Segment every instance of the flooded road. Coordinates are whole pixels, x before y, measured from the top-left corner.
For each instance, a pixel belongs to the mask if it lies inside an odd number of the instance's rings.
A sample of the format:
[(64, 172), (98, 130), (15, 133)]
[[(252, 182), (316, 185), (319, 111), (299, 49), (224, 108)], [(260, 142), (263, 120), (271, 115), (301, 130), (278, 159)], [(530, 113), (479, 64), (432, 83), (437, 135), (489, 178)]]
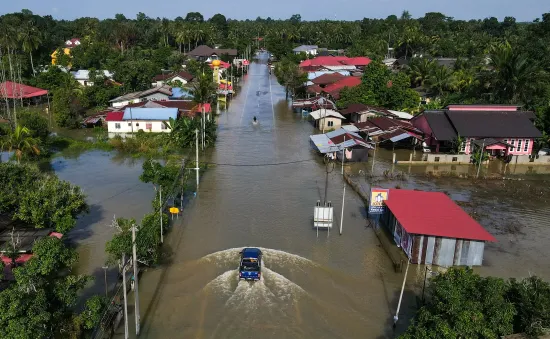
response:
[[(158, 286), (152, 289), (145, 274), (140, 285), (141, 300), (153, 299), (152, 307), (142, 311), (143, 329), (140, 337), (149, 338), (185, 337), (192, 338), (374, 338), (391, 336), (390, 320), (395, 310), (403, 274), (394, 273), (390, 262), (372, 230), (366, 228), (363, 202), (348, 189), (344, 214), (343, 235), (339, 235), (336, 226), (329, 234), (323, 230), (318, 237), (312, 226), (313, 207), (324, 193), (325, 167), (319, 157), (310, 150), (308, 135), (314, 133), (313, 127), (290, 110), (283, 90), (269, 74), (265, 63), (253, 63), (239, 95), (219, 118), (219, 135), (215, 149), (201, 160), (214, 164), (201, 179), (198, 196), (190, 205), (181, 225), (176, 225), (173, 236), (178, 236), (173, 245), (171, 262)], [(238, 253), (245, 245), (264, 248), (265, 270), (261, 282), (251, 283), (237, 280)], [(329, 179), (328, 200), (332, 200), (338, 225), (342, 200), (343, 181), (340, 167), (336, 166)], [(407, 313), (415, 298), (406, 293), (401, 313)], [(258, 126), (252, 123), (254, 115), (259, 122)]]

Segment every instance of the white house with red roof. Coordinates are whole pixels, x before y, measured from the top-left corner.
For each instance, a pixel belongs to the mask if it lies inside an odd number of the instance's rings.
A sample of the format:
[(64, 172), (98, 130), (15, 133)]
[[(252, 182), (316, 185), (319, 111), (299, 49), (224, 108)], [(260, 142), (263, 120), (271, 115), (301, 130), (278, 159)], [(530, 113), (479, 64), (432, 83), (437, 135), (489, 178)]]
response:
[(393, 239), (396, 245), (402, 249), (412, 263), (417, 264), (437, 265), (445, 267), (456, 266), (478, 266), (482, 265), (486, 242), (496, 242), (495, 238), (451, 199), (446, 193), (396, 189), (390, 189), (387, 199), (384, 203), (386, 209), (380, 220), (382, 225)]
[(65, 47), (67, 48), (71, 48), (76, 47), (80, 45), (81, 45), (81, 43), (80, 38), (73, 38), (66, 41), (65, 42)]

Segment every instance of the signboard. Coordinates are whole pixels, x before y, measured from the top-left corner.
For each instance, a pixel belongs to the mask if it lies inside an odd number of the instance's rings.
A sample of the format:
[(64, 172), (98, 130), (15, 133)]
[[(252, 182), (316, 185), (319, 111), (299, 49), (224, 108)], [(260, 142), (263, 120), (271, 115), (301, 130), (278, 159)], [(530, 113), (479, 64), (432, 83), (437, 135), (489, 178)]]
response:
[(372, 187), (371, 191), (369, 203), (369, 209), (368, 214), (384, 214), (385, 208), (384, 201), (388, 199), (389, 193), (389, 189), (373, 188)]
[(244, 66), (248, 66), (249, 65), (249, 61), (248, 60), (244, 60), (243, 63)]

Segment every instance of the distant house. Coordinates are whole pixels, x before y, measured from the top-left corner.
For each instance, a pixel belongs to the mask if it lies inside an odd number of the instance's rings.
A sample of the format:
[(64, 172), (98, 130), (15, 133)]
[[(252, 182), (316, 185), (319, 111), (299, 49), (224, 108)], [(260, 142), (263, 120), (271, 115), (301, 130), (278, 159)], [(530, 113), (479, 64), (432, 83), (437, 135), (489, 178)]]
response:
[(187, 72), (183, 71), (181, 72), (166, 74), (160, 74), (155, 76), (152, 80), (152, 87), (160, 87), (168, 83), (173, 82), (179, 82), (183, 85), (185, 85), (193, 80), (193, 75)]
[(325, 109), (323, 108), (309, 113), (309, 117), (310, 116), (314, 122), (314, 126), (321, 130), (327, 130), (340, 128), (345, 117), (339, 113), (333, 110), (329, 109)]
[[(127, 108), (178, 108), (178, 117), (186, 116), (187, 117), (194, 117), (201, 112), (202, 107), (190, 100), (166, 100), (162, 101), (147, 101), (131, 104), (120, 109), (120, 111), (124, 111)], [(211, 109), (210, 104), (206, 104), (205, 107), (205, 113), (210, 113)]]
[(352, 58), (344, 56), (319, 56), (312, 59), (305, 60), (301, 62), (299, 66), (303, 70), (312, 68), (323, 69), (333, 71), (344, 71), (342, 70), (352, 71), (366, 67), (372, 60), (367, 57), (354, 57)]
[(68, 48), (73, 48), (81, 45), (81, 42), (79, 38), (73, 38), (66, 41), (65, 42), (65, 47)]
[[(65, 40), (64, 48), (62, 49), (64, 54), (70, 56), (71, 56), (71, 49), (80, 45), (81, 43), (79, 38), (73, 38), (66, 41)], [(58, 56), (58, 52), (56, 49), (51, 55), (51, 63), (52, 65), (56, 65), (57, 60)]]
[(390, 189), (387, 200), (385, 200), (386, 212), (381, 216), (380, 223), (394, 240), (395, 244), (401, 248), (413, 264), (428, 264), (446, 267), (455, 266), (482, 266), (485, 244), (487, 242), (496, 242), (495, 238), (463, 210), (444, 193), (397, 189)]
[(534, 113), (521, 111), (518, 106), (500, 105), (449, 105), (445, 110), (426, 111), (414, 117), (411, 121), (413, 125), (424, 133), (426, 144), (437, 152), (451, 149), (453, 145), (459, 138), (463, 139), (459, 151), (465, 154), (470, 154), (474, 152), (475, 146), (480, 147), (494, 155), (506, 156), (511, 155), (528, 155), (532, 153), (535, 140), (543, 135), (534, 125)]
[[(75, 79), (76, 80), (83, 86), (92, 86), (95, 84), (92, 82), (90, 82), (90, 71), (88, 70), (77, 70), (79, 71), (71, 72), (71, 73)], [(114, 74), (109, 71), (105, 70), (103, 71), (99, 71), (99, 75), (103, 75), (105, 79), (113, 80)]]
[(352, 88), (360, 85), (362, 81), (360, 77), (348, 76), (350, 77), (345, 77), (340, 79), (333, 83), (323, 88), (323, 92), (329, 95), (336, 100), (340, 98), (340, 92), (345, 88)]
[(221, 59), (221, 56), (225, 54), (231, 57), (236, 57), (238, 53), (236, 49), (226, 49), (212, 48), (208, 46), (204, 45), (200, 45), (191, 51), (187, 53), (187, 55), (196, 59), (196, 60), (209, 62), (216, 59)]
[(127, 107), (123, 112), (119, 111), (111, 112), (108, 113), (106, 119), (108, 126), (108, 131), (110, 135), (117, 134), (135, 133), (141, 130), (145, 132), (162, 132), (167, 133), (172, 132), (165, 123), (171, 119), (177, 119), (178, 115), (178, 108), (165, 108), (137, 108)]
[(344, 109), (340, 110), (340, 113), (346, 117), (350, 122), (356, 123), (361, 122), (365, 122), (369, 118), (381, 116), (388, 117), (393, 119), (406, 120), (410, 120), (413, 116), (405, 112), (389, 110), (385, 108), (381, 107), (371, 106), (359, 103), (347, 105), (349, 106)]
[(335, 83), (345, 77), (345, 76), (340, 73), (336, 72), (332, 73), (326, 73), (317, 77), (310, 81), (314, 84), (318, 85), (322, 88), (323, 88), (328, 85)]
[(118, 108), (126, 106), (130, 104), (144, 101), (159, 100), (168, 100), (172, 95), (171, 87), (165, 85), (160, 87), (156, 87), (143, 91), (134, 92), (126, 94), (110, 100), (112, 107)]
[(309, 111), (316, 110), (321, 108), (325, 108), (329, 109), (336, 110), (336, 104), (332, 101), (328, 99), (321, 96), (317, 96), (312, 98), (306, 99), (302, 99), (294, 100), (292, 104), (293, 109), (298, 111)]
[(314, 56), (317, 55), (318, 50), (318, 46), (314, 45), (302, 45), (293, 49), (294, 54), (296, 54), (305, 53), (305, 54)]
[(323, 134), (310, 135), (310, 144), (315, 150), (322, 154), (329, 155), (332, 159), (341, 159), (343, 149), (345, 153), (345, 160), (349, 162), (362, 161), (367, 161), (368, 155), (368, 149), (373, 149), (373, 147), (369, 144), (358, 134), (343, 128)]

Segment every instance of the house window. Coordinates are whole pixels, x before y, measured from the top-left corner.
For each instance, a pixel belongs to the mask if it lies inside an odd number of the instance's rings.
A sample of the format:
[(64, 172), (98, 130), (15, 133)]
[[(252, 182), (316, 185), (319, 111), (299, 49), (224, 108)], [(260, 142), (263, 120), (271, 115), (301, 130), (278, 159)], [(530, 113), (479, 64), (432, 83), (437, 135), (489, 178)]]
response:
[(529, 148), (529, 139), (525, 139), (524, 152), (527, 152)]
[(515, 141), (516, 140), (512, 139), (510, 141), (511, 148), (510, 146), (510, 152), (514, 151)]
[(121, 124), (119, 123), (115, 123), (115, 129), (120, 129), (121, 128)]
[(139, 127), (139, 123), (136, 123), (136, 127)]
[(162, 130), (166, 130), (167, 128), (167, 127), (164, 121), (162, 122), (161, 123), (161, 128)]
[(129, 122), (128, 125), (129, 126), (133, 125)]
[(517, 150), (519, 152), (521, 152), (522, 146), (522, 140), (520, 139), (518, 139)]
[(434, 161), (437, 162), (441, 161), (440, 160), (440, 157), (435, 157)]
[(151, 130), (152, 130), (152, 123), (146, 123), (146, 129)]
[(458, 161), (458, 157), (452, 157), (452, 162), (457, 162)]
[(466, 148), (466, 143), (467, 142), (463, 141), (460, 146), (460, 152), (464, 153)]
[(334, 123), (333, 121), (328, 121), (328, 127), (333, 127)]

